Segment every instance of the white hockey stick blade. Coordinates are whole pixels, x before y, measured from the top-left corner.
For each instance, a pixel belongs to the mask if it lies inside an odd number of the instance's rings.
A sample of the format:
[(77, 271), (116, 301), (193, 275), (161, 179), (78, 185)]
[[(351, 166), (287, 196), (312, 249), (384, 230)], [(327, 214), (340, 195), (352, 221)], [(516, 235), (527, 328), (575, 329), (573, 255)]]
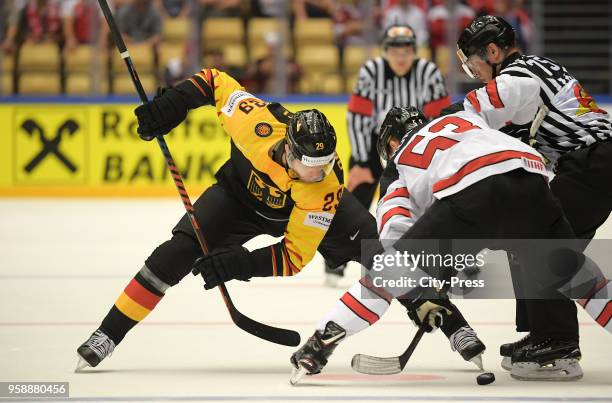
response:
[(371, 356), (363, 354), (357, 354), (352, 358), (351, 365), (354, 371), (365, 374), (374, 375), (390, 375), (400, 373), (402, 370), (400, 363), (399, 357), (388, 357), (384, 358)]
[(295, 368), (292, 369), (292, 374), (289, 381), (292, 386), (295, 386), (307, 373), (307, 369), (300, 365), (297, 369)]

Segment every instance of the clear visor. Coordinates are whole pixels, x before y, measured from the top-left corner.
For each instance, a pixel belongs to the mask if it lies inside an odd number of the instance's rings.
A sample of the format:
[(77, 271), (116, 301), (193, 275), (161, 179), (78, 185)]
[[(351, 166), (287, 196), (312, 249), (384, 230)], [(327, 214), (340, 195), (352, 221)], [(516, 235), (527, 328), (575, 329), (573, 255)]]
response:
[(461, 49), (457, 49), (457, 55), (461, 63), (463, 69), (468, 76), (473, 79), (476, 78), (475, 74), (473, 73), (469, 59), (464, 53)]

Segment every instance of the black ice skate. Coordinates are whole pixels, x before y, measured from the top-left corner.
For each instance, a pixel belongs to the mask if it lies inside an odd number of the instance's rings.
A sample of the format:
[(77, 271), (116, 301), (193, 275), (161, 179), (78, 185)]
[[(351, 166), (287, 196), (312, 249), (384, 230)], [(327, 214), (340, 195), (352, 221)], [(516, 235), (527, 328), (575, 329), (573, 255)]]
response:
[(115, 347), (115, 343), (104, 333), (98, 328), (77, 350), (77, 352), (79, 359), (76, 370), (77, 371), (87, 367), (95, 367), (103, 360), (107, 357), (112, 355), (112, 353)]
[(451, 345), (451, 350), (459, 352), (465, 361), (471, 361), (481, 370), (483, 370), (482, 357), (486, 347), (482, 341), (477, 336), (475, 331), (470, 326), (464, 326), (453, 333), (449, 338)]
[(518, 351), (525, 348), (530, 347), (532, 339), (530, 334), (528, 334), (521, 339), (515, 342), (511, 343), (506, 343), (500, 346), (500, 355), (502, 356), (502, 360), (501, 364), (502, 368), (508, 371), (512, 370), (511, 358), (514, 351)]
[(579, 361), (581, 357), (578, 341), (572, 340), (557, 340), (549, 338), (542, 342), (514, 352), (512, 356), (512, 365), (511, 376), (516, 379), (525, 380), (566, 381), (571, 381), (581, 379), (583, 374)]
[(323, 333), (317, 330), (300, 349), (291, 356), (290, 360), (294, 368), (289, 382), (294, 386), (305, 374), (312, 375), (320, 373), (328, 361), (328, 359), (338, 344), (346, 335), (346, 331), (340, 326), (332, 321), (327, 323)]
[(348, 264), (343, 264), (336, 267), (332, 267), (326, 260), (325, 265), (325, 285), (329, 287), (336, 287), (340, 279), (344, 277), (344, 272)]

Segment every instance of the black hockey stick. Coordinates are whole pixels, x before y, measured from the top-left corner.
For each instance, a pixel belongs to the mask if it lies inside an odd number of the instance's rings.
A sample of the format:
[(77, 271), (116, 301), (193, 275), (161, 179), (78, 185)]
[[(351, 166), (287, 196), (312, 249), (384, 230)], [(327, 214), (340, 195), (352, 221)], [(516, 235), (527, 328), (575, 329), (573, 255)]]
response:
[(425, 332), (424, 327), (420, 327), (404, 353), (397, 357), (376, 357), (363, 354), (357, 354), (353, 356), (351, 364), (353, 370), (361, 373), (373, 375), (388, 375), (400, 373), (404, 368), (417, 346)]
[[(294, 331), (270, 326), (257, 322), (239, 312), (234, 305), (224, 283), (218, 286), (226, 306), (234, 323), (240, 328), (247, 332), (265, 340), (278, 344), (297, 347), (300, 343), (300, 335)], [(204, 254), (208, 254), (208, 248), (200, 227), (196, 219), (194, 209), (183, 183), (182, 177), (171, 155), (163, 136), (157, 136), (156, 138), (163, 154), (177, 190), (180, 195), (191, 224)], [(142, 103), (147, 103), (148, 99), (117, 25), (106, 0), (97, 0), (100, 6), (107, 22), (116, 46), (121, 56), (125, 62), (134, 85)]]

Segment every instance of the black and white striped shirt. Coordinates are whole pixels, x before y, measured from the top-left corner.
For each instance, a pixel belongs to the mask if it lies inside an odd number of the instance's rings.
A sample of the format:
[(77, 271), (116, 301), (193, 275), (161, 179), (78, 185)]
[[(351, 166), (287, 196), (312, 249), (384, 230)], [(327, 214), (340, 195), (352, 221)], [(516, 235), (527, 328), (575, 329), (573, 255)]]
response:
[(360, 70), (358, 80), (349, 101), (347, 116), (347, 122), (352, 150), (353, 161), (357, 163), (365, 163), (370, 159), (371, 149), (374, 145), (372, 141), (372, 135), (377, 136), (381, 125), (388, 111), (393, 107), (403, 107), (414, 106), (423, 110), (427, 117), (437, 117), (442, 109), (450, 105), (450, 101), (442, 74), (433, 62), (423, 59), (415, 59), (413, 65), (407, 74), (403, 76), (396, 75), (382, 56), (366, 61)]
[(533, 139), (533, 146), (539, 151), (554, 165), (559, 157), (566, 152), (579, 149), (600, 141), (612, 139), (612, 125), (607, 112), (599, 108), (595, 102), (574, 77), (570, 75), (564, 67), (547, 58), (514, 54), (504, 64), (499, 75), (484, 87), (468, 93), (463, 106), (482, 115), (492, 128), (500, 129), (511, 124), (529, 126), (542, 104), (549, 110)]

